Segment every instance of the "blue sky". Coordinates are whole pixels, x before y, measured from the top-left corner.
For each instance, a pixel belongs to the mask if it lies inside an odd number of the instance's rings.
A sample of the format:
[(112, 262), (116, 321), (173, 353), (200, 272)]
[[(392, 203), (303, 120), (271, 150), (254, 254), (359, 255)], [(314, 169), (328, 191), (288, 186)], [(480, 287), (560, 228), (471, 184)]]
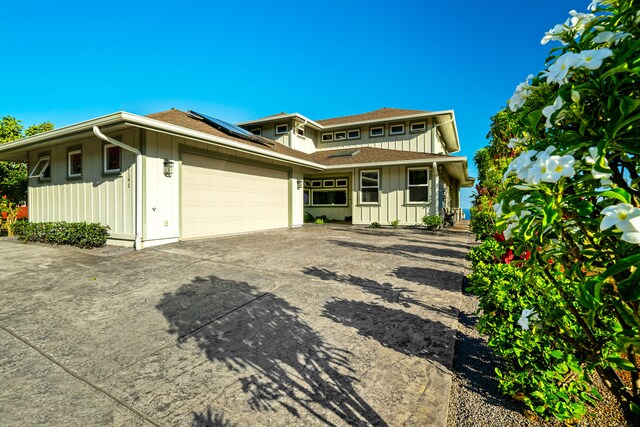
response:
[[(540, 71), (552, 45), (539, 45), (545, 31), (566, 19), (571, 8), (584, 12), (589, 1), (558, 0), (461, 2), (407, 1), (385, 1), (263, 2), (173, 1), (47, 2), (28, 0), (3, 4), (3, 22), (0, 27), (3, 63), (0, 72), (4, 84), (0, 97), (0, 116), (13, 115), (27, 125), (51, 120), (58, 127), (121, 110), (143, 115), (171, 108), (193, 109), (234, 122), (256, 118), (283, 111), (300, 113), (314, 119), (361, 113), (384, 107), (431, 110), (455, 109), (463, 155), (469, 158), (471, 176), (477, 174), (472, 161), (474, 152), (485, 144), (491, 116), (507, 103), (516, 85), (529, 74)], [(471, 190), (463, 191), (463, 207), (468, 207)]]

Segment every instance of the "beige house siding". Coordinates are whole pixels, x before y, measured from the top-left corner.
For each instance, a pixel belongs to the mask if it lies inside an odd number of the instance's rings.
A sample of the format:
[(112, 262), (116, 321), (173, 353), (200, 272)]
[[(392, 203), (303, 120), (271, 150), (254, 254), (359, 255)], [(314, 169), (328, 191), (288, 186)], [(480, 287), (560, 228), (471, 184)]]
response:
[[(121, 151), (122, 173), (112, 175), (103, 175), (103, 141), (94, 137), (79, 140), (51, 147), (30, 151), (28, 156), (29, 172), (36, 165), (40, 154), (51, 154), (51, 181), (42, 181), (30, 177), (28, 193), (30, 212), (30, 220), (34, 222), (62, 221), (73, 222), (85, 221), (109, 226), (111, 237), (115, 239), (133, 240), (135, 236), (135, 155), (125, 150)], [(82, 179), (67, 179), (67, 150), (71, 147), (82, 147)], [(137, 132), (131, 129), (109, 135), (113, 137), (122, 136), (122, 142), (135, 147), (139, 146)]]
[[(305, 181), (334, 179), (339, 178), (345, 178), (348, 180), (347, 193), (347, 206), (314, 206), (310, 205), (304, 206), (304, 212), (308, 212), (315, 217), (325, 215), (328, 219), (333, 220), (344, 221), (347, 217), (351, 217), (354, 203), (352, 187), (353, 189), (353, 175), (352, 171), (344, 171), (346, 172), (337, 173), (315, 174), (305, 175)], [(305, 187), (305, 189), (310, 189), (310, 198), (312, 189)]]

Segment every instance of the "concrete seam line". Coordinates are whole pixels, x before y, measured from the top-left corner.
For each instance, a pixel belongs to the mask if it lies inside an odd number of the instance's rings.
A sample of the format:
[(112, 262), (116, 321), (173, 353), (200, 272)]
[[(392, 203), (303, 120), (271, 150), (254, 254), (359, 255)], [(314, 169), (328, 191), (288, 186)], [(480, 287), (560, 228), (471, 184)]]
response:
[(208, 326), (212, 323), (223, 318), (236, 311), (241, 309), (250, 304), (264, 297), (270, 293), (264, 293), (245, 303), (241, 305), (236, 307), (229, 311), (219, 316), (200, 326), (184, 335), (178, 337), (178, 342), (184, 342), (190, 337), (195, 334), (199, 331)]
[(48, 360), (56, 365), (73, 377), (81, 381), (110, 398), (153, 425), (157, 427), (162, 427), (162, 425), (153, 420), (143, 413), (137, 410), (108, 391), (96, 384), (76, 373), (71, 370), (46, 353), (38, 347), (16, 333), (0, 324), (0, 329), (1, 329), (39, 353)]

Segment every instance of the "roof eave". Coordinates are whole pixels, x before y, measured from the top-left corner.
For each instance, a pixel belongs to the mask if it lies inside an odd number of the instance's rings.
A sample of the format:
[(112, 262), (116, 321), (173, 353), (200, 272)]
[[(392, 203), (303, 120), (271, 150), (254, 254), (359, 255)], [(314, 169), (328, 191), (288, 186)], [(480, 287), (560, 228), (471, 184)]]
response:
[(280, 121), (293, 118), (301, 120), (305, 122), (306, 124), (319, 130), (323, 129), (322, 125), (314, 121), (299, 113), (291, 113), (289, 114), (276, 116), (272, 116), (260, 119), (246, 121), (235, 123), (238, 126), (243, 126), (256, 125), (264, 123)]
[(436, 157), (420, 159), (400, 160), (389, 161), (369, 162), (334, 165), (325, 165), (326, 170), (345, 169), (363, 168), (376, 167), (411, 165), (429, 165), (435, 163), (439, 164), (446, 163), (452, 163), (461, 162), (466, 166), (467, 157), (451, 156), (448, 157)]

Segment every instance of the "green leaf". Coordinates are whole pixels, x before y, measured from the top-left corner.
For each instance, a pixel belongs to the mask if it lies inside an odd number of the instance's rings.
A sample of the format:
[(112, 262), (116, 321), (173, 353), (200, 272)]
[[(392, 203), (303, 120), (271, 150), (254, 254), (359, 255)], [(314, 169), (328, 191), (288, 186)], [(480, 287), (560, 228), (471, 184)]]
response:
[(636, 369), (634, 365), (628, 360), (618, 357), (609, 357), (605, 360), (612, 364), (618, 369), (629, 371), (635, 371)]
[(631, 200), (630, 194), (626, 190), (619, 188), (615, 188), (617, 189), (610, 190), (600, 193), (594, 193), (594, 195), (598, 195), (602, 197), (614, 198), (625, 203), (629, 204)]
[(562, 351), (558, 350), (554, 350), (549, 353), (553, 358), (560, 359), (564, 356), (563, 355)]

